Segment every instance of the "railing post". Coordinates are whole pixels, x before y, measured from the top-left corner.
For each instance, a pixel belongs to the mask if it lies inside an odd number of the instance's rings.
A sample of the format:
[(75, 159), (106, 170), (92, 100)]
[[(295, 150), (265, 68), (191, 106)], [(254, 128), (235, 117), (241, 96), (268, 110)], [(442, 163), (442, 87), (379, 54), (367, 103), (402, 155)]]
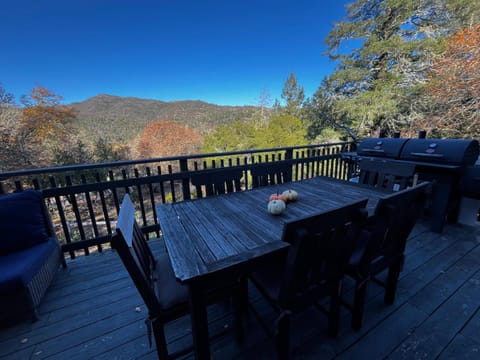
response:
[[(189, 177), (185, 177), (183, 178), (182, 179), (182, 184), (183, 198), (186, 200), (191, 198), (190, 189), (190, 179)], [(179, 160), (180, 167), (180, 171), (183, 173), (187, 173), (188, 171), (188, 160), (185, 158), (183, 158)]]
[[(287, 148), (285, 151), (285, 160), (289, 160), (293, 159), (293, 149), (291, 148)], [(292, 170), (291, 166), (288, 172), (287, 172), (285, 181), (292, 181)], [(292, 165), (293, 167), (293, 164)]]

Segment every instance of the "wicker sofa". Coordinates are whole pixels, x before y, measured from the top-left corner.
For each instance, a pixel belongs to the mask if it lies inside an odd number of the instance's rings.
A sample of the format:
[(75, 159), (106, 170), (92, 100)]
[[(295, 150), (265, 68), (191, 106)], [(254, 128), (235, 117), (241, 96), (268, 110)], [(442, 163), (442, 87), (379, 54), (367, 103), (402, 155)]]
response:
[(34, 190), (26, 190), (21, 192), (0, 196), (0, 324), (27, 318), (34, 320), (38, 319), (37, 307), (61, 264), (66, 265), (60, 245), (54, 233), (50, 217), (43, 201), (42, 192)]

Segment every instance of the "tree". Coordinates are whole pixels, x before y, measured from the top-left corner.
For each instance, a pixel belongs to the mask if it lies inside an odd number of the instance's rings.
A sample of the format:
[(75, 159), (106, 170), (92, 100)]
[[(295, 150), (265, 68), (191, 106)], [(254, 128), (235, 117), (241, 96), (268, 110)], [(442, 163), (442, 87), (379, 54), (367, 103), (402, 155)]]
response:
[(480, 3), (464, 0), (358, 0), (348, 5), (346, 19), (334, 25), (326, 40), (328, 48), (327, 53), (332, 60), (339, 61), (336, 70), (326, 81), (328, 91), (333, 98), (336, 111), (345, 113), (348, 123), (364, 135), (381, 128), (392, 132), (408, 125), (404, 122), (409, 118), (409, 112), (415, 109), (407, 104), (412, 99), (411, 95), (416, 93), (415, 89), (425, 83), (428, 69), (433, 56), (442, 50), (440, 39), (458, 28), (459, 24), (478, 19), (480, 14)]
[(258, 125), (253, 121), (246, 121), (236, 120), (229, 124), (217, 127), (212, 133), (205, 137), (202, 153), (227, 152), (232, 151), (253, 149), (258, 147), (256, 136), (257, 129), (265, 125)]
[(268, 123), (263, 124), (259, 126), (255, 126), (254, 122), (235, 121), (231, 125), (218, 127), (213, 133), (205, 138), (205, 142), (202, 151), (203, 153), (232, 151), (254, 149), (302, 145), (307, 143), (306, 137), (307, 133), (305, 126), (301, 120), (290, 115), (277, 114), (271, 117)]
[(305, 99), (304, 88), (299, 85), (294, 73), (292, 71), (284, 85), (281, 96), (285, 103), (283, 110), (284, 113), (301, 119), (301, 109), (304, 103)]
[(427, 96), (431, 96), (437, 105), (436, 110), (428, 123), (419, 122), (425, 128), (436, 132), (441, 136), (479, 138), (480, 134), (480, 24), (462, 29), (447, 40), (446, 51), (436, 58), (429, 74), (429, 82), (424, 91)]
[(5, 108), (14, 105), (15, 101), (14, 100), (14, 95), (10, 93), (9, 93), (3, 88), (1, 82), (0, 84), (0, 107), (3, 108)]
[(306, 136), (307, 132), (305, 127), (301, 120), (291, 115), (278, 115), (273, 117), (272, 117), (268, 124), (264, 127), (258, 130), (256, 136), (258, 145), (261, 148), (286, 147), (307, 144)]
[(92, 151), (85, 142), (80, 139), (68, 139), (70, 140), (57, 145), (54, 152), (54, 161), (56, 165), (73, 165), (89, 163), (93, 163), (93, 155)]
[(17, 107), (16, 108), (13, 94), (7, 92), (0, 84), (0, 171), (14, 170), (19, 165), (24, 165), (25, 153), (22, 145), (29, 144), (20, 140), (20, 131), (19, 127), (20, 119), (20, 113)]
[(70, 125), (76, 117), (77, 113), (74, 109), (62, 104), (61, 105), (62, 97), (40, 86), (32, 89), (29, 96), (23, 96), (21, 100), (23, 107), (21, 110), (21, 118), (19, 126), (19, 134), (21, 134), (19, 141), (24, 142), (26, 146), (30, 147), (32, 151), (28, 154), (30, 163), (35, 166), (50, 166), (55, 163), (56, 156), (55, 151), (60, 148), (62, 148), (64, 143), (69, 143), (74, 132), (70, 130)]
[(202, 136), (195, 130), (179, 124), (170, 120), (163, 120), (149, 123), (144, 129), (140, 135), (140, 139), (137, 148), (140, 157), (144, 158), (157, 157), (162, 157), (178, 155), (186, 155), (196, 153), (200, 150), (203, 142)]
[(259, 120), (258, 124), (263, 124), (267, 122), (268, 120), (269, 111), (271, 107), (271, 97), (267, 89), (263, 88), (257, 99), (256, 98), (257, 105), (260, 109)]
[(76, 118), (77, 113), (74, 109), (62, 104), (61, 105), (62, 97), (57, 95), (45, 88), (39, 86), (32, 89), (30, 95), (22, 97), (22, 103), (24, 106), (22, 113), (22, 123), (24, 128), (32, 132), (33, 136), (44, 143), (51, 143), (55, 144), (60, 140), (65, 138), (68, 134), (68, 128), (69, 122)]
[(128, 155), (129, 151), (128, 147), (124, 145), (115, 145), (110, 142), (106, 139), (101, 137), (96, 140), (94, 144), (93, 159), (96, 162), (106, 162), (124, 160), (128, 159)]
[(39, 159), (44, 152), (39, 141), (33, 137), (32, 132), (24, 127), (22, 121), (22, 112), (15, 102), (13, 94), (6, 92), (0, 85), (0, 170), (5, 171), (31, 167), (39, 165)]

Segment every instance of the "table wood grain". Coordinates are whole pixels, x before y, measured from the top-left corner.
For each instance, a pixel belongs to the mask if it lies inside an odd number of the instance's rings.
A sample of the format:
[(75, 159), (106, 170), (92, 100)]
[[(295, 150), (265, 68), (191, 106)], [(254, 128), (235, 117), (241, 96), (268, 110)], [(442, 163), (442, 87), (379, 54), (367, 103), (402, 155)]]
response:
[[(157, 209), (158, 219), (176, 278), (183, 282), (251, 260), (289, 246), (281, 240), (284, 221), (300, 218), (323, 211), (327, 211), (354, 201), (368, 198), (367, 210), (372, 214), (380, 197), (387, 192), (369, 187), (329, 178), (318, 177), (311, 179), (274, 186), (264, 187), (246, 191), (175, 203), (159, 205)], [(299, 195), (297, 201), (288, 203), (286, 211), (277, 217), (267, 212), (267, 200), (272, 193), (281, 192), (288, 189), (296, 190)]]

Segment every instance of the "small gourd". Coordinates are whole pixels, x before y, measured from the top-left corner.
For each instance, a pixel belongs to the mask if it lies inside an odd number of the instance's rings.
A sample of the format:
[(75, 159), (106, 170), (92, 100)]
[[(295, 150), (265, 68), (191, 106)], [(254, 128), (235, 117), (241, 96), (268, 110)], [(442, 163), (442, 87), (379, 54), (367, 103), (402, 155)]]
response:
[(283, 213), (285, 211), (286, 207), (285, 202), (282, 200), (276, 199), (268, 202), (268, 204), (267, 208), (269, 213), (275, 215), (279, 215)]
[(280, 193), (274, 193), (276, 194), (271, 194), (269, 198), (269, 201), (276, 200), (281, 200), (286, 203), (287, 202), (287, 198), (284, 194)]
[(292, 202), (297, 200), (298, 198), (298, 193), (294, 190), (288, 189), (290, 190), (285, 190), (282, 195), (284, 195), (286, 198), (288, 202)]

